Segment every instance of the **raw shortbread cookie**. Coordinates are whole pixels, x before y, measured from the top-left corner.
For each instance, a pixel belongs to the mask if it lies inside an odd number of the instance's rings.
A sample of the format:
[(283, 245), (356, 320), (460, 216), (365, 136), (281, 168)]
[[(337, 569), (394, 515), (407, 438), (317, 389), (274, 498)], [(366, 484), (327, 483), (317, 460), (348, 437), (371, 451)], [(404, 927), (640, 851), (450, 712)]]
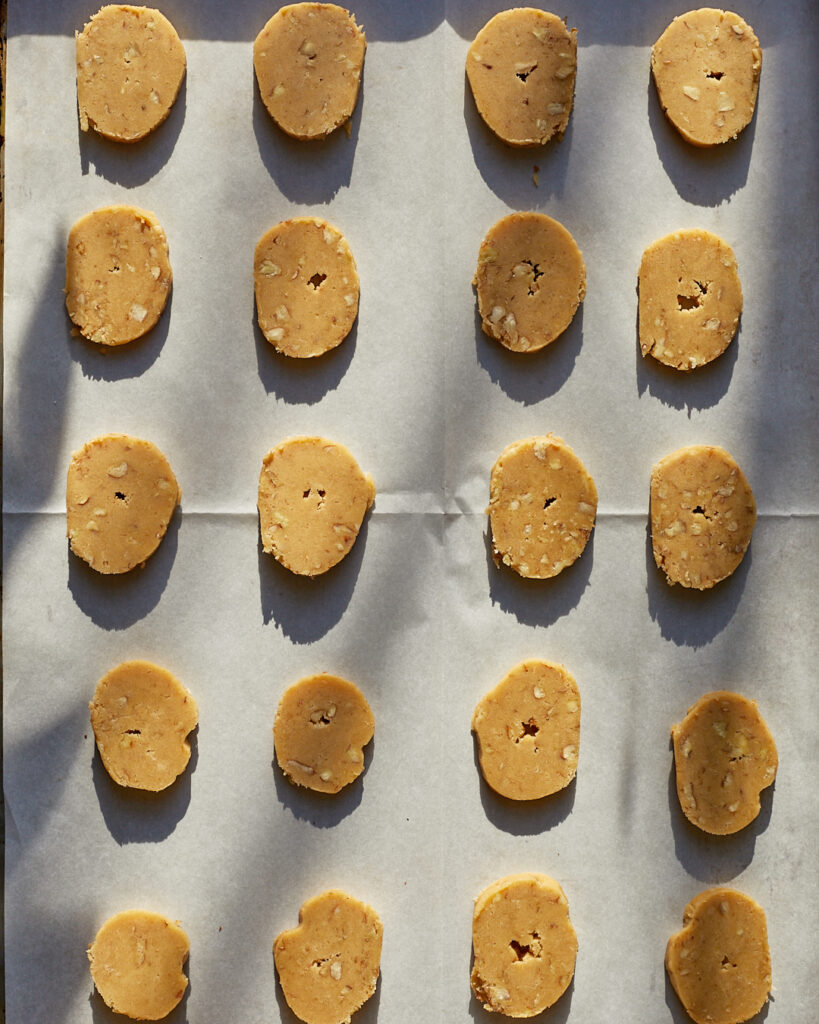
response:
[(69, 316), (86, 338), (97, 343), (112, 346), (122, 345), (144, 335), (158, 320), (166, 304), (172, 281), (166, 234), (152, 213), (129, 206), (119, 205), (93, 211), (76, 222), (69, 233), (66, 264), (66, 305)]
[(138, 1020), (160, 1020), (169, 1014), (180, 1002), (189, 982), (182, 969), (189, 955), (189, 939), (179, 925), (156, 913), (142, 910), (131, 910), (118, 913), (105, 922), (87, 952), (93, 980), (104, 1002), (116, 1012)]
[(336, 5), (323, 3), (301, 3), (282, 7), (267, 23), (254, 42), (254, 67), (262, 99), (273, 120), (289, 135), (301, 140), (322, 139), (350, 118), (357, 100), (366, 46), (365, 34), (348, 11)]
[(752, 491), (742, 471), (728, 452), (716, 446), (694, 445), (678, 450), (663, 458), (652, 469), (650, 489), (650, 513), (653, 551), (656, 564), (666, 575), (669, 584), (678, 583), (687, 588), (708, 589), (733, 573), (740, 563), (749, 545), (756, 518), (756, 507)]
[(158, 10), (127, 5), (110, 5), (102, 8), (76, 37), (77, 90), (80, 125), (82, 132), (92, 128), (105, 137), (115, 141), (134, 142), (143, 138), (166, 119), (178, 94), (186, 70), (186, 58), (183, 46), (172, 24)]
[(299, 910), (299, 927), (278, 934), (273, 949), (276, 968), (288, 1006), (305, 1024), (349, 1024), (351, 1017), (374, 993), (379, 975), (383, 928), (379, 917), (371, 907), (338, 890), (331, 890), (307, 900)]
[(752, 1018), (766, 1003), (771, 987), (771, 967), (765, 913), (755, 901), (739, 891), (720, 887), (701, 892), (684, 908), (683, 929), (671, 936), (668, 942), (665, 961), (670, 981), (689, 1016), (698, 1024), (739, 1024)]
[(576, 774), (580, 734), (580, 697), (576, 682), (563, 666), (532, 658), (513, 668), (496, 687), (482, 698), (473, 714), (472, 727), (478, 739), (480, 768), (486, 781), (496, 792), (510, 799), (523, 800), (537, 799), (555, 793), (568, 785)]
[(750, 26), (737, 14), (704, 7), (676, 17), (652, 48), (651, 66), (661, 106), (673, 125), (688, 142), (705, 147), (725, 142), (737, 136), (747, 125), (753, 116), (762, 61), (760, 44)]
[(118, 785), (156, 792), (167, 789), (184, 770), (190, 758), (190, 746), (186, 737), (197, 726), (198, 710), (193, 697), (170, 672), (147, 661), (136, 660), (119, 664), (100, 679), (90, 706), (91, 721), (100, 755), (107, 772)]
[(254, 284), (259, 325), (265, 337), (280, 352), (291, 357), (316, 357), (338, 346), (350, 331), (357, 315), (359, 299), (359, 282), (355, 261), (346, 239), (333, 225), (319, 218), (296, 218), (277, 224), (262, 236), (256, 247), (254, 261)]
[(694, 229), (675, 232), (652, 243), (643, 254), (639, 275), (639, 338), (643, 356), (649, 354), (665, 365), (687, 371), (711, 362), (726, 349), (736, 332), (743, 303), (743, 297), (734, 254), (729, 245), (717, 236), (704, 230)]
[(143, 563), (157, 548), (165, 533), (172, 514), (181, 497), (181, 492), (167, 459), (152, 443), (125, 435), (113, 434), (96, 438), (74, 453), (67, 473), (67, 533), (72, 551), (101, 574), (116, 574), (126, 572)]
[(316, 576), (328, 571), (346, 556), (355, 541), (365, 514), (375, 500), (375, 486), (370, 476), (362, 472), (352, 455), (343, 445), (318, 437), (298, 437), (284, 441), (266, 455), (260, 475), (258, 501), (261, 535), (264, 552), (270, 553), (286, 568), (299, 575)]
[(584, 550), (594, 525), (597, 505), (597, 492), (594, 482), (577, 456), (562, 439), (550, 434), (544, 437), (534, 437), (514, 442), (504, 450), (492, 468), (490, 480), (490, 501), (487, 511), (490, 517), (493, 557), (497, 565), (502, 561), (524, 577), (543, 579), (554, 577), (577, 559)]
[(691, 707), (682, 722), (672, 726), (677, 792), (683, 812), (692, 823), (708, 833), (722, 835), (735, 833), (755, 819), (760, 811), (759, 793), (774, 782), (778, 765), (777, 749), (773, 738), (754, 701), (728, 691), (718, 691), (705, 695)]
[(488, 126), (500, 139), (514, 146), (529, 146), (542, 144), (565, 131), (572, 108), (576, 73), (576, 29), (568, 30), (564, 22), (554, 14), (531, 8), (517, 8), (498, 13), (479, 32), (467, 55), (466, 72), (478, 111)]
[(542, 213), (512, 213), (497, 222), (490, 230), (481, 244), (477, 268), (473, 281), (476, 290), (483, 331), (513, 352), (534, 352), (554, 341), (569, 325), (586, 292), (586, 272), (581, 252), (570, 233), (558, 222)]
[(294, 783), (320, 792), (335, 793), (356, 779), (364, 769), (363, 747), (372, 739), (374, 731), (374, 717), (370, 707), (359, 688), (347, 680), (328, 674), (320, 674), (300, 681), (286, 690), (279, 703), (274, 725), (274, 740), (277, 760), (281, 769)]
[(568, 902), (559, 884), (548, 876), (536, 872), (506, 876), (493, 883), (476, 898), (473, 919), (473, 943), (474, 961), (471, 976), (471, 985), (476, 997), (487, 1010), (518, 1018), (532, 1017), (555, 1003), (568, 987), (573, 976), (577, 952), (577, 938), (569, 917)]

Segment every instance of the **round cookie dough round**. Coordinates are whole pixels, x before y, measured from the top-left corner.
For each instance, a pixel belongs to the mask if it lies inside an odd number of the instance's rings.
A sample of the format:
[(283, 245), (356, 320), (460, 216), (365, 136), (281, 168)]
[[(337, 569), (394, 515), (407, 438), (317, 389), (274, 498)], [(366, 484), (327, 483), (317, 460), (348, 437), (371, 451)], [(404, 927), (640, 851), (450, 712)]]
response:
[(723, 353), (736, 333), (743, 303), (743, 297), (735, 256), (730, 246), (716, 235), (699, 228), (672, 233), (652, 243), (643, 254), (639, 275), (639, 337), (642, 356), (650, 355), (667, 366), (686, 371), (705, 365)]
[(771, 988), (771, 965), (765, 913), (754, 900), (739, 891), (722, 886), (701, 892), (685, 907), (682, 930), (671, 936), (667, 945), (665, 964), (671, 984), (689, 1016), (697, 1024), (739, 1024), (755, 1016), (767, 1001)]
[(580, 697), (576, 682), (563, 666), (531, 658), (513, 668), (496, 687), (482, 698), (474, 712), (472, 726), (478, 741), (481, 772), (489, 786), (502, 796), (516, 800), (540, 799), (565, 788), (576, 775), (580, 734)]
[(82, 132), (92, 128), (107, 139), (130, 143), (142, 139), (166, 119), (177, 97), (186, 70), (186, 55), (182, 44), (172, 24), (158, 10), (127, 5), (110, 5), (102, 8), (76, 37), (77, 90), (80, 125)]
[(286, 568), (299, 575), (316, 576), (328, 571), (345, 557), (354, 544), (365, 514), (375, 500), (375, 487), (370, 476), (364, 473), (345, 446), (320, 437), (298, 437), (286, 440), (270, 451), (264, 459), (259, 482), (258, 504), (261, 536), (264, 551), (271, 554)]
[(691, 707), (682, 722), (673, 725), (671, 730), (674, 752), (677, 794), (684, 814), (692, 824), (710, 834), (725, 835), (736, 833), (755, 819), (760, 812), (760, 792), (774, 782), (778, 765), (777, 749), (773, 738), (754, 701), (729, 691), (717, 691), (705, 695)]
[(754, 111), (762, 62), (762, 54), (759, 42), (752, 29), (738, 14), (704, 7), (676, 17), (657, 41), (652, 49), (651, 66), (661, 106), (671, 123), (688, 142), (701, 147), (713, 146), (735, 138), (750, 122)]
[(141, 337), (156, 324), (166, 304), (172, 283), (172, 275), (165, 233), (153, 213), (130, 206), (118, 205), (95, 210), (76, 221), (69, 234), (66, 263), (66, 308), (71, 319), (87, 339), (107, 346), (119, 346)]
[(752, 491), (741, 469), (729, 453), (717, 446), (695, 445), (679, 449), (660, 460), (652, 469), (650, 489), (650, 513), (653, 551), (656, 565), (665, 573), (668, 583), (701, 590), (709, 589), (733, 573), (740, 563), (749, 545), (756, 519), (756, 507)]
[(189, 982), (182, 969), (189, 955), (189, 939), (181, 927), (158, 913), (142, 910), (130, 910), (118, 913), (104, 923), (87, 952), (92, 978), (102, 999), (113, 1011), (138, 1020), (159, 1020), (167, 1016), (181, 1001)]
[(254, 66), (261, 97), (269, 113), (278, 126), (290, 136), (301, 140), (322, 139), (350, 118), (357, 100), (366, 47), (365, 34), (348, 11), (334, 4), (307, 2), (282, 7), (267, 23), (254, 42)]
[(567, 989), (573, 976), (577, 952), (577, 937), (570, 920), (568, 902), (560, 885), (546, 874), (525, 873), (505, 877), (491, 884), (476, 898), (473, 919), (473, 943), (474, 961), (471, 976), (471, 985), (476, 997), (487, 1010), (517, 1018), (532, 1017), (554, 1004)]
[(110, 434), (91, 440), (72, 456), (67, 475), (67, 534), (72, 552), (102, 574), (124, 573), (143, 563), (157, 548), (165, 533), (174, 510), (181, 498), (181, 492), (168, 462), (160, 450), (150, 442), (121, 434)]
[(374, 993), (380, 969), (383, 927), (378, 915), (371, 907), (338, 890), (329, 890), (309, 899), (300, 907), (298, 928), (279, 933), (273, 947), (275, 964), (287, 1004), (296, 1016), (307, 1024), (348, 1024), (351, 1017)]
[(287, 689), (280, 700), (273, 729), (277, 761), (282, 771), (294, 783), (319, 792), (336, 793), (357, 778), (364, 769), (363, 749), (373, 736), (375, 720), (371, 709), (360, 689), (350, 681), (328, 674), (320, 674), (300, 681)]
[(190, 746), (186, 737), (197, 726), (198, 712), (196, 702), (184, 686), (168, 671), (147, 661), (137, 660), (119, 664), (99, 680), (90, 708), (91, 722), (100, 756), (107, 772), (115, 782), (122, 786), (157, 792), (166, 789), (184, 770), (190, 758)]
[(467, 54), (466, 73), (478, 111), (489, 128), (504, 142), (518, 147), (540, 145), (564, 133), (573, 106), (577, 53), (576, 29), (568, 30), (564, 22), (554, 14), (531, 8), (516, 8), (498, 13), (481, 29)]
[(586, 293), (586, 271), (581, 252), (572, 236), (562, 224), (543, 214), (527, 212), (510, 214), (498, 221), (489, 231), (481, 244), (477, 268), (474, 279), (483, 332), (514, 352), (534, 352), (554, 341), (569, 325)]
[(359, 300), (359, 281), (355, 261), (346, 239), (333, 225), (319, 218), (296, 218), (274, 225), (257, 243), (254, 260), (254, 285), (259, 326), (266, 339), (283, 355), (302, 358), (316, 357), (338, 346), (349, 333), (357, 316)]
[(584, 550), (594, 525), (597, 506), (597, 491), (593, 480), (573, 450), (561, 439), (550, 434), (543, 437), (533, 437), (512, 443), (501, 454), (492, 469), (490, 480), (490, 501), (487, 510), (490, 518), (493, 557), (497, 565), (502, 562), (526, 578), (546, 579), (555, 576), (577, 559)]

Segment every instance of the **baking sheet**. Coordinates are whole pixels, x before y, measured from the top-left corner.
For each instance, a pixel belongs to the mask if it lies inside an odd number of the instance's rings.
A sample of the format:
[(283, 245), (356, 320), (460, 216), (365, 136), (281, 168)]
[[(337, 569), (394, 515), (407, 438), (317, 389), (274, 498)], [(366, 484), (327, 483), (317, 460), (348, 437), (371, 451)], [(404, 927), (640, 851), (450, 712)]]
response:
[[(775, 983), (768, 1024), (807, 1024), (816, 987), (810, 937), (817, 929), (814, 681), (817, 480), (815, 466), (816, 132), (801, 110), (813, 91), (817, 22), (810, 3), (746, 3), (741, 12), (762, 39), (764, 62), (756, 118), (739, 140), (715, 153), (690, 150), (663, 120), (649, 76), (648, 50), (680, 5), (578, 2), (560, 8), (579, 33), (576, 107), (563, 142), (538, 151), (507, 151), (478, 119), (462, 72), (469, 41), (501, 4), (363, 1), (354, 8), (369, 37), (363, 85), (351, 132), (308, 147), (285, 139), (270, 122), (254, 88), (250, 44), (273, 10), (257, 2), (164, 3), (189, 55), (186, 84), (166, 124), (144, 143), (124, 149), (78, 133), (72, 35), (93, 12), (86, 4), (9, 3), (4, 436), (4, 717), (6, 828), (6, 998), (9, 1023), (117, 1021), (93, 990), (84, 949), (114, 911), (144, 905), (180, 920), (191, 938), (190, 991), (169, 1021), (294, 1021), (276, 984), (270, 947), (310, 894), (338, 885), (375, 906), (385, 925), (381, 982), (356, 1021), (490, 1021), (469, 990), (472, 899), (495, 878), (519, 870), (545, 870), (564, 886), (581, 943), (574, 983), (544, 1021), (653, 1023), (686, 1020), (662, 969), (665, 944), (690, 897), (711, 884), (731, 884), (755, 897), (767, 911)], [(484, 514), (490, 465), (511, 440), (550, 430), (566, 438), (594, 475), (601, 499), (595, 534), (579, 563), (549, 583), (524, 582), (490, 564)], [(259, 551), (255, 496), (262, 456), (284, 436), (319, 432), (346, 444), (375, 479), (379, 497), (349, 558), (320, 581), (294, 579)], [(73, 449), (109, 430), (150, 438), (167, 454), (183, 489), (182, 508), (146, 569), (125, 578), (100, 578), (66, 550), (63, 476)], [(669, 589), (655, 571), (646, 530), (649, 467), (663, 454), (690, 442), (720, 443), (736, 457), (754, 488), (760, 515), (750, 551), (735, 575), (706, 595)], [(120, 200), (153, 209), (167, 232), (175, 278), (169, 309), (144, 341), (103, 354), (72, 335), (63, 305), (64, 245), (71, 223), (88, 210)], [(348, 236), (363, 281), (359, 323), (340, 349), (305, 367), (276, 356), (255, 327), (250, 261), (257, 238), (275, 221), (303, 213), (326, 216)], [(718, 363), (686, 378), (642, 362), (636, 340), (636, 273), (644, 246), (667, 231), (690, 225), (717, 231), (736, 251), (746, 301), (738, 337)], [(479, 780), (469, 724), (474, 704), (514, 663), (533, 655), (564, 662), (578, 680), (583, 702), (579, 776), (565, 793), (530, 808), (500, 799)], [(511, 209), (542, 209), (571, 229), (587, 260), (588, 296), (566, 335), (542, 354), (515, 358), (481, 335), (470, 283), (481, 237)], [(734, 838), (700, 837), (682, 818), (674, 795), (668, 729), (704, 691), (732, 687), (757, 699), (778, 743), (781, 770), (756, 822)], [(148, 657), (174, 671), (196, 695), (201, 716), (189, 771), (159, 799), (117, 790), (96, 757), (86, 706), (103, 672), (127, 657)], [(280, 693), (299, 677), (325, 669), (357, 681), (378, 721), (363, 779), (332, 801), (294, 790), (273, 766), (272, 721)]]

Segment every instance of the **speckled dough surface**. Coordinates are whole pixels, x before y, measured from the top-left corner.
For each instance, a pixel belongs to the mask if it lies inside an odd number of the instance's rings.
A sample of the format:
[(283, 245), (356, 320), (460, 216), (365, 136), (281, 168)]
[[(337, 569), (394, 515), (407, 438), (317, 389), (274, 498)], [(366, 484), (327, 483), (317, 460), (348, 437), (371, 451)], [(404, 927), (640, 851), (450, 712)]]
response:
[(729, 345), (737, 330), (743, 299), (736, 258), (730, 246), (716, 235), (699, 228), (672, 233), (652, 243), (643, 254), (639, 275), (639, 336), (642, 356), (650, 355), (663, 364), (686, 371), (705, 365), (719, 356)]
[(565, 131), (573, 104), (577, 56), (576, 29), (568, 30), (564, 22), (554, 14), (531, 8), (517, 8), (500, 12), (481, 29), (467, 54), (466, 72), (476, 105), (484, 121), (499, 138), (513, 146), (529, 146), (542, 144)]
[(84, 132), (91, 128), (113, 141), (134, 142), (143, 138), (166, 119), (177, 97), (186, 70), (186, 55), (182, 44), (172, 24), (158, 10), (127, 5), (108, 5), (99, 11), (76, 37), (77, 90), (80, 127)]
[(652, 469), (650, 491), (650, 513), (653, 551), (656, 564), (665, 574), (669, 583), (702, 590), (712, 587), (735, 571), (749, 546), (756, 519), (756, 507), (752, 491), (742, 471), (730, 454), (716, 446), (694, 445), (677, 450), (662, 459)]
[(133, 207), (121, 205), (94, 210), (76, 222), (69, 233), (66, 264), (66, 308), (71, 319), (86, 338), (97, 343), (113, 346), (121, 345), (141, 337), (156, 324), (167, 302), (172, 280), (167, 241), (164, 231), (152, 213)]
[(481, 244), (474, 281), (483, 331), (514, 352), (534, 352), (554, 341), (569, 325), (586, 292), (586, 272), (581, 252), (569, 231), (558, 222), (543, 214), (527, 212), (510, 214), (497, 222), (489, 231)]
[(333, 225), (319, 218), (296, 218), (277, 224), (262, 236), (257, 245), (254, 260), (254, 284), (259, 325), (265, 337), (279, 352), (292, 357), (316, 357), (338, 346), (350, 332), (358, 312), (359, 282), (355, 261), (346, 239)]
[(348, 11), (336, 5), (323, 3), (300, 3), (283, 7), (269, 20), (257, 37), (254, 46), (254, 66), (261, 97), (272, 118), (287, 135), (304, 140), (323, 138), (350, 118), (357, 100), (366, 47), (365, 34)]
[(651, 66), (661, 106), (673, 125), (688, 142), (704, 147), (722, 143), (736, 137), (748, 124), (753, 116), (762, 62), (762, 53), (759, 42), (752, 29), (738, 14), (704, 7), (676, 17), (657, 41), (652, 49)]

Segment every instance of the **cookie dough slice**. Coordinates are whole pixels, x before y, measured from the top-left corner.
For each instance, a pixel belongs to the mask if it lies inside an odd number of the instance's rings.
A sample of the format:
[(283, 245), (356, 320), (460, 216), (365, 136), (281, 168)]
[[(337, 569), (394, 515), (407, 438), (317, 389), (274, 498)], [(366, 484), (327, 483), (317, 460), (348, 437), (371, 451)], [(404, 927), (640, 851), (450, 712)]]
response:
[(756, 1015), (767, 1001), (771, 988), (771, 965), (765, 913), (753, 899), (736, 890), (720, 887), (701, 892), (685, 907), (682, 930), (672, 935), (668, 941), (665, 962), (671, 984), (688, 1014), (696, 1024), (740, 1024)]
[(487, 1010), (518, 1018), (532, 1017), (554, 1004), (567, 989), (573, 976), (577, 952), (577, 938), (569, 916), (568, 902), (560, 885), (546, 874), (525, 873), (507, 876), (493, 883), (476, 898), (473, 919), (473, 963), (471, 985), (476, 997)]
[(131, 143), (142, 139), (166, 119), (177, 97), (186, 69), (185, 50), (172, 24), (158, 10), (128, 5), (109, 5), (103, 7), (76, 37), (77, 90), (80, 127), (85, 132), (91, 128), (110, 140)]
[(378, 915), (371, 907), (338, 890), (329, 890), (307, 900), (300, 909), (298, 927), (278, 935), (272, 948), (281, 986), (288, 1005), (298, 1018), (308, 1024), (349, 1024), (351, 1017), (374, 993), (380, 969), (383, 927)]
[(115, 1012), (137, 1020), (159, 1020), (167, 1016), (180, 1002), (189, 983), (182, 969), (189, 955), (189, 939), (180, 926), (160, 914), (143, 910), (129, 910), (118, 913), (105, 922), (87, 951), (92, 978), (104, 1002)]
[(639, 275), (639, 336), (642, 356), (650, 355), (667, 366), (686, 371), (705, 365), (718, 357), (727, 347), (736, 333), (743, 303), (743, 297), (734, 254), (730, 246), (716, 235), (699, 228), (674, 232), (652, 243), (643, 254)]
[(735, 138), (751, 121), (755, 106), (762, 60), (760, 44), (751, 27), (736, 13), (709, 8), (690, 11), (675, 18), (653, 46), (651, 57), (651, 66), (661, 106), (674, 127), (688, 142), (701, 147), (713, 146)]
[(756, 518), (756, 507), (752, 491), (741, 469), (729, 453), (717, 446), (695, 445), (677, 450), (662, 459), (652, 469), (650, 491), (650, 513), (653, 551), (656, 565), (665, 573), (668, 583), (701, 590), (708, 589), (732, 574), (740, 563), (749, 545)]
[(357, 100), (366, 47), (365, 34), (348, 11), (334, 4), (306, 2), (282, 7), (265, 25), (254, 42), (254, 66), (261, 97), (270, 115), (282, 130), (297, 140), (323, 139), (350, 118)]
[(568, 30), (564, 22), (556, 15), (532, 8), (516, 8), (498, 13), (481, 29), (467, 54), (466, 73), (479, 113), (490, 129), (504, 142), (518, 147), (540, 145), (564, 133), (573, 105), (577, 56), (576, 29)]

